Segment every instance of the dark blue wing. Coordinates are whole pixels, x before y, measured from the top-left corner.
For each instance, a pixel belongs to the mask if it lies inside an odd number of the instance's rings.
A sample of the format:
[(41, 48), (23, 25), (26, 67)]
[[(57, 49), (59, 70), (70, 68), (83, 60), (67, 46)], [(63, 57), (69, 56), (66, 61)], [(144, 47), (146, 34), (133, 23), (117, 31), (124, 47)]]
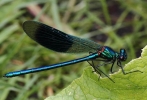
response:
[(80, 38), (66, 34), (65, 33), (60, 31), (56, 29), (41, 23), (34, 21), (27, 21), (23, 23), (23, 28), (25, 32), (26, 32), (28, 36), (43, 46), (49, 49), (59, 52), (76, 53), (93, 52), (94, 52), (100, 49), (101, 47), (100, 45), (95, 42), (94, 42), (90, 40)]

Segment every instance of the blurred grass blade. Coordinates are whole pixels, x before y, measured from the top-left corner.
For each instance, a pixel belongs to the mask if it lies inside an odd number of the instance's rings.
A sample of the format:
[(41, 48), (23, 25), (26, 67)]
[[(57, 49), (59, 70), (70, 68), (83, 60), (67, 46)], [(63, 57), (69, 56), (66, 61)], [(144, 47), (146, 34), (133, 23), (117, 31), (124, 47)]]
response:
[[(4, 61), (0, 66), (1, 66), (0, 69), (0, 71), (3, 72), (2, 69), (4, 69), (4, 68), (13, 56), (18, 52), (20, 47), (22, 46), (23, 40), (26, 35), (24, 34), (16, 41), (11, 49), (11, 50), (7, 55), (7, 57)], [(2, 74), (4, 73), (0, 73)], [(3, 75), (1, 75), (1, 76), (2, 76)]]
[(13, 24), (15, 25), (12, 25), (8, 27), (4, 28), (6, 29), (4, 30), (0, 33), (0, 44), (5, 40), (8, 38), (9, 38), (10, 35), (18, 29), (18, 25), (17, 24)]

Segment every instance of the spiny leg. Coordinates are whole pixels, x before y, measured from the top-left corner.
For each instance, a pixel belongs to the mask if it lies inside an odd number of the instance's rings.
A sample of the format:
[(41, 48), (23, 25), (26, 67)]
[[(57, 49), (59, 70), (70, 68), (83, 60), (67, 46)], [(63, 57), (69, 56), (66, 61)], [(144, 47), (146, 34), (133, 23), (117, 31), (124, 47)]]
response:
[[(92, 62), (91, 64), (87, 59), (87, 61), (90, 65), (90, 67), (91, 65), (94, 69), (92, 72), (92, 73), (95, 72), (95, 69), (93, 66), (94, 66), (93, 60), (91, 60)], [(92, 52), (89, 52), (89, 54), (92, 54)], [(100, 76), (101, 76), (101, 75), (100, 74)]]
[(106, 62), (102, 64), (95, 67), (96, 68), (98, 68), (96, 69), (102, 73), (107, 77), (113, 82), (115, 83), (109, 76), (99, 69), (100, 66), (105, 66), (103, 65), (111, 64), (113, 62), (112, 61)]
[[(94, 70), (91, 72), (96, 72), (95, 67), (93, 61), (93, 59), (91, 64), (88, 60), (87, 62), (91, 65), (89, 66), (92, 66)], [(102, 75), (100, 74), (99, 72), (100, 76)]]
[(138, 70), (131, 71), (126, 73), (123, 68), (120, 61), (117, 61), (117, 65), (121, 68), (124, 75), (136, 72), (144, 73), (142, 71)]
[[(96, 70), (95, 71), (96, 67), (100, 67), (100, 66), (103, 66), (112, 62), (108, 62), (108, 63), (103, 63), (104, 64), (98, 65), (98, 66), (95, 66), (93, 60), (92, 60), (92, 63), (90, 63), (89, 61), (87, 61), (94, 68), (94, 71), (91, 72), (96, 72)], [(96, 61), (104, 61), (104, 62), (107, 62), (108, 60), (103, 60), (103, 59), (95, 59)], [(100, 73), (99, 73), (100, 74)], [(101, 75), (100, 76), (101, 76)]]
[(113, 72), (113, 67), (116, 60), (112, 61), (111, 69), (110, 70), (112, 74)]
[[(106, 77), (107, 77), (114, 83), (115, 83), (110, 77), (98, 68), (98, 67), (108, 64), (113, 63), (111, 62), (104, 63), (98, 66), (94, 66), (93, 60), (92, 59), (92, 64), (88, 61), (87, 61), (94, 69), (93, 73), (94, 72), (97, 72), (95, 73), (99, 74), (99, 76), (98, 81), (100, 78), (102, 72)], [(104, 61), (104, 60), (103, 59), (103, 61)], [(106, 61), (106, 60), (105, 59), (105, 61)], [(100, 74), (100, 72), (101, 72), (101, 73)]]
[[(108, 77), (113, 83), (116, 83), (106, 74), (102, 71), (98, 67), (96, 68), (96, 72), (98, 72), (98, 73), (100, 72), (103, 73), (105, 76)], [(98, 71), (100, 71), (98, 72)]]
[[(95, 67), (93, 60), (91, 60), (92, 62), (91, 64), (87, 59), (87, 61), (90, 65), (91, 66), (94, 68), (94, 71), (91, 72), (96, 72), (94, 67)], [(93, 59), (96, 61), (102, 61), (106, 62), (108, 60), (100, 59)], [(94, 52), (89, 52), (89, 54), (92, 54)], [(100, 76), (102, 75), (100, 74), (99, 72)]]
[(109, 64), (114, 63), (114, 62), (106, 60), (102, 60), (106, 62), (104, 63), (103, 63), (100, 65), (94, 66), (97, 68), (101, 66), (103, 66)]

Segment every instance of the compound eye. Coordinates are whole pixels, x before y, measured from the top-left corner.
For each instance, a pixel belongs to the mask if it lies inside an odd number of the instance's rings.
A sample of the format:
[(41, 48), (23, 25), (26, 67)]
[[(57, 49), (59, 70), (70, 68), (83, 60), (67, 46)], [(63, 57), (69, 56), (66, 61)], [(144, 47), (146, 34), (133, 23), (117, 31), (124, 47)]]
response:
[(127, 54), (125, 50), (126, 49), (120, 49), (120, 55), (119, 59), (122, 61), (125, 61), (127, 58)]

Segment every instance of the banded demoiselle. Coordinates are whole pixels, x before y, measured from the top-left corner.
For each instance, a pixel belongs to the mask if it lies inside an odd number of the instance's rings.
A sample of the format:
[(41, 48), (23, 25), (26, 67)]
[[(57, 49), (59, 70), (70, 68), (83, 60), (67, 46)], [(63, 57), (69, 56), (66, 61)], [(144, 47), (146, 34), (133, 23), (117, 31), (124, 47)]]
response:
[[(69, 61), (59, 63), (47, 66), (40, 67), (38, 68), (34, 68), (23, 70), (18, 71), (10, 72), (4, 75), (4, 77), (12, 77), (30, 73), (38, 72), (51, 69), (62, 67), (64, 66), (73, 64), (85, 61), (88, 61), (89, 63), (93, 68), (95, 72), (101, 75), (100, 73), (102, 73), (112, 81), (114, 82), (110, 77), (99, 69), (99, 66), (103, 66), (107, 64), (112, 64), (111, 67), (111, 73), (115, 62), (117, 62), (117, 64), (122, 70), (123, 74), (126, 74), (134, 72), (139, 72), (141, 71), (137, 70), (130, 72), (126, 73), (123, 68), (121, 62), (126, 60), (127, 58), (127, 54), (125, 50), (126, 49), (120, 49), (120, 51), (119, 53), (114, 51), (113, 49), (107, 46), (102, 46), (97, 43), (90, 40), (80, 38), (70, 35), (67, 34), (56, 29), (46, 25), (39, 22), (33, 21), (27, 21), (23, 23), (23, 28), (25, 32), (29, 37), (43, 46), (54, 51), (60, 52), (71, 53), (86, 53), (84, 52), (91, 53), (87, 56), (82, 58), (76, 59)], [(101, 61), (105, 62), (101, 65), (94, 65), (93, 61), (96, 61)], [(92, 63), (89, 62), (90, 61), (92, 61)], [(102, 59), (99, 59), (100, 58)]]

